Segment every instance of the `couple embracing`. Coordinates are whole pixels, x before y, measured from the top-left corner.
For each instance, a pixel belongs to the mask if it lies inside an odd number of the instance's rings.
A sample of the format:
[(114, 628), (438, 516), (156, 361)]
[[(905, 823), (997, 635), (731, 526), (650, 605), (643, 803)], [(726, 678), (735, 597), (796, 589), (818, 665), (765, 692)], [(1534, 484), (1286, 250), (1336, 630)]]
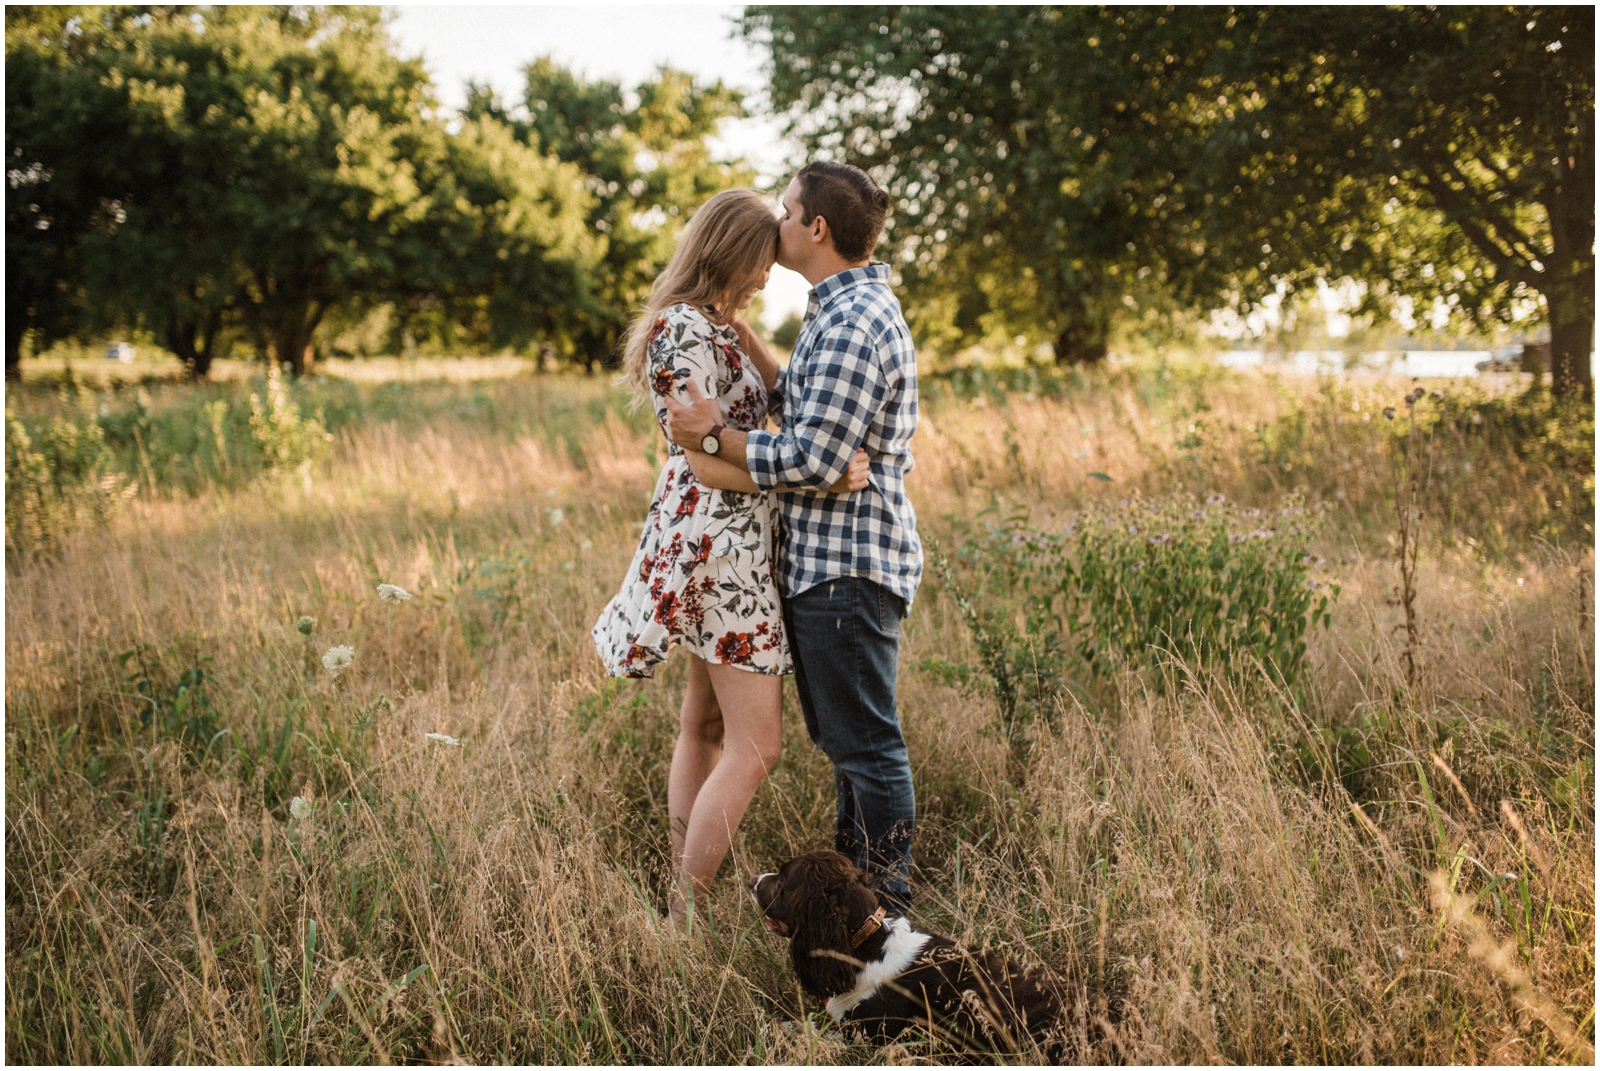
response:
[[(682, 928), (694, 901), (704, 902), (746, 809), (781, 749), (781, 677), (793, 672), (808, 733), (833, 763), (837, 795), (836, 848), (870, 876), (885, 902), (903, 914), (910, 901), (909, 871), (916, 798), (895, 701), (899, 631), (919, 583), (923, 557), (904, 483), (918, 411), (915, 351), (885, 264), (871, 260), (890, 200), (865, 172), (847, 165), (816, 161), (800, 171), (784, 192), (780, 219), (753, 190), (726, 190), (698, 209), (625, 344), (624, 372), (637, 397), (651, 399), (670, 447), (629, 574), (592, 631), (598, 650), (613, 676), (649, 677), (678, 643), (690, 653), (689, 676), (669, 778), (669, 813), (676, 878), (669, 915)], [(805, 320), (785, 369), (741, 317), (777, 261), (812, 283)]]

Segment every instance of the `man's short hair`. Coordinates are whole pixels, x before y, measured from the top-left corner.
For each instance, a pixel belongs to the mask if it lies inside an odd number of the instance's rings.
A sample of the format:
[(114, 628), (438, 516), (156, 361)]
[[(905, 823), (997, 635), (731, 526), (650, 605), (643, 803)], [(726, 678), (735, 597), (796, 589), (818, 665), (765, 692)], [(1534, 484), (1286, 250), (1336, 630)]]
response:
[(808, 227), (819, 214), (827, 220), (836, 252), (847, 261), (865, 260), (870, 257), (879, 239), (891, 202), (888, 194), (878, 186), (865, 171), (850, 165), (826, 161), (815, 161), (798, 171), (799, 199), (803, 208), (801, 223)]

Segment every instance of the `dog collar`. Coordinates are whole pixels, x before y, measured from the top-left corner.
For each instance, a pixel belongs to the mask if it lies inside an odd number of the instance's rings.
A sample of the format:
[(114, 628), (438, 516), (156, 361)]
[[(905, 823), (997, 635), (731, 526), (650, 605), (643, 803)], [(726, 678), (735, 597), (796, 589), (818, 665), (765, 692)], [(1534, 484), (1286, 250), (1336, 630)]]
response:
[(869, 916), (851, 939), (851, 949), (859, 948), (862, 943), (883, 927), (885, 915), (885, 909), (881, 906), (876, 909), (873, 915)]

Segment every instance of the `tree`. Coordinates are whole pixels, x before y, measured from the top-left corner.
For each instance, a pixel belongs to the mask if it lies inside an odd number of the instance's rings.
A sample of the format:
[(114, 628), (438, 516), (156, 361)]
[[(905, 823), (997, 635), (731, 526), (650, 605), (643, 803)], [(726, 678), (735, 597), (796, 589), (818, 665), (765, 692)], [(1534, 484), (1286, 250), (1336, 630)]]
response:
[(595, 300), (571, 338), (573, 351), (588, 361), (614, 366), (622, 333), (672, 251), (679, 231), (693, 208), (720, 190), (752, 181), (748, 168), (713, 160), (708, 141), (724, 119), (744, 114), (740, 94), (720, 82), (701, 86), (690, 75), (664, 68), (636, 89), (632, 106), (617, 81), (587, 81), (545, 56), (524, 67), (526, 86), (521, 108), (510, 109), (484, 86), (469, 86), (467, 119), (489, 118), (507, 126), (525, 144), (581, 168), (593, 197), (588, 224), (606, 240), (592, 289)]
[(987, 320), (1036, 337), (1053, 331), (1059, 359), (1082, 359), (1103, 352), (1104, 328), (1143, 285), (1203, 307), (1252, 302), (1321, 278), (1349, 276), (1366, 283), (1370, 309), (1441, 296), (1475, 319), (1510, 319), (1535, 295), (1543, 297), (1565, 354), (1561, 384), (1586, 386), (1593, 313), (1593, 20), (1588, 9), (1071, 8), (898, 8), (748, 8), (743, 30), (772, 51), (774, 102), (797, 111), (796, 128), (812, 151), (849, 156), (875, 172), (899, 201), (893, 243), (921, 305), (943, 308), (956, 333)]
[(6, 379), (18, 378), (23, 340), (32, 331), (36, 349), (73, 334), (83, 312), (83, 268), (79, 247), (82, 238), (115, 218), (116, 206), (100, 195), (116, 165), (102, 148), (115, 141), (123, 125), (115, 91), (99, 83), (89, 65), (132, 23), (137, 11), (124, 7), (92, 8), (17, 5), (6, 8)]
[[(1590, 363), (1594, 316), (1594, 14), (1592, 8), (1500, 7), (1366, 8), (1357, 13), (1305, 8), (1241, 9), (1237, 15), (1206, 12), (1214, 37), (1232, 47), (1216, 49), (1216, 74), (1253, 106), (1236, 108), (1211, 133), (1211, 185), (1224, 188), (1230, 178), (1321, 196), (1336, 227), (1280, 233), (1279, 262), (1342, 272), (1367, 282), (1378, 306), (1398, 298), (1445, 302), (1477, 323), (1512, 319), (1520, 307), (1542, 298), (1550, 324), (1556, 391), (1592, 394)], [(1265, 242), (1264, 220), (1253, 212), (1249, 227), (1229, 226), (1233, 247), (1252, 230)]]

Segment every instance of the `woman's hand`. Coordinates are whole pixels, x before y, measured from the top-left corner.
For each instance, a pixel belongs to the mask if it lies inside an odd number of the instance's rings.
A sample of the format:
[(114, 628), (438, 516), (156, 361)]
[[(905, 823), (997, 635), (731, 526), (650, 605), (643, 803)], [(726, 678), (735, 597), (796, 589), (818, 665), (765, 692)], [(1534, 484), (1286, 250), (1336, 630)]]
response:
[(835, 484), (829, 488), (829, 493), (845, 494), (861, 490), (868, 485), (870, 473), (868, 456), (864, 450), (858, 449), (853, 456), (845, 472)]

